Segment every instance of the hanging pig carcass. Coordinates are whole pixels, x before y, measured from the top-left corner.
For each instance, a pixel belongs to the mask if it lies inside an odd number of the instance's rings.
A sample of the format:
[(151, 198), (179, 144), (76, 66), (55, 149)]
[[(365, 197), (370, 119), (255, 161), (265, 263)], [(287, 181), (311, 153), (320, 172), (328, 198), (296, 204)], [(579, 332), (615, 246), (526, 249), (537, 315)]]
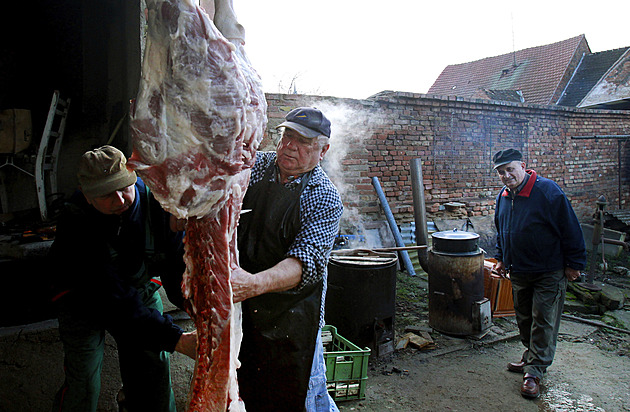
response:
[[(190, 411), (245, 410), (239, 397), (236, 373), (240, 343), (240, 305), (233, 305), (229, 273), (237, 266), (236, 227), (255, 154), (266, 127), (266, 102), (259, 77), (250, 65), (240, 42), (230, 42), (222, 35), (202, 8), (192, 0), (147, 0), (148, 24), (141, 82), (137, 98), (132, 108), (131, 126), (134, 152), (129, 162), (148, 185), (163, 207), (179, 219), (187, 219), (185, 245), (186, 270), (182, 284), (183, 294), (190, 304), (189, 312), (196, 326), (198, 335), (197, 359), (190, 394)], [(226, 11), (219, 5), (217, 12)]]

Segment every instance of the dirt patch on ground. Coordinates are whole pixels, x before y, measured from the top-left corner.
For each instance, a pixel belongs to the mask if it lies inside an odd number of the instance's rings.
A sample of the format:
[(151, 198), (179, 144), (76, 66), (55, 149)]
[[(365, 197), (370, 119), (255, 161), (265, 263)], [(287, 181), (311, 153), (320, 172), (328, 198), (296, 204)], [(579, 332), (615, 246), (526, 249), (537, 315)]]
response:
[(630, 410), (628, 403), (630, 383), (627, 371), (630, 366), (630, 360), (602, 350), (591, 344), (560, 341), (555, 363), (542, 383), (542, 396), (534, 401), (523, 398), (519, 392), (522, 376), (506, 371), (506, 363), (520, 358), (521, 352), (520, 344), (515, 341), (494, 344), (486, 347), (472, 344), (465, 348), (438, 356), (406, 352), (396, 354), (390, 361), (375, 364), (370, 370), (365, 400), (339, 403), (340, 410), (383, 411), (387, 410), (398, 411), (438, 410), (461, 411), (621, 411)]
[[(449, 337), (434, 331), (430, 333), (435, 342), (435, 349), (419, 350), (409, 347), (383, 359), (371, 360), (369, 369), (365, 400), (339, 402), (340, 410), (383, 411), (443, 410), (460, 411), (630, 411), (630, 336), (624, 333), (579, 322), (562, 320), (555, 361), (542, 382), (540, 398), (534, 401), (523, 398), (520, 394), (521, 375), (507, 371), (506, 363), (519, 360), (523, 349), (519, 339), (514, 317), (494, 318), (494, 324), (485, 337), (479, 340)], [(396, 323), (397, 335), (401, 336), (407, 327), (427, 328), (428, 306), (426, 295), (426, 279), (421, 275), (412, 278), (403, 273), (398, 273)], [(626, 280), (621, 276), (613, 281), (622, 288)], [(598, 319), (602, 316), (589, 316)]]

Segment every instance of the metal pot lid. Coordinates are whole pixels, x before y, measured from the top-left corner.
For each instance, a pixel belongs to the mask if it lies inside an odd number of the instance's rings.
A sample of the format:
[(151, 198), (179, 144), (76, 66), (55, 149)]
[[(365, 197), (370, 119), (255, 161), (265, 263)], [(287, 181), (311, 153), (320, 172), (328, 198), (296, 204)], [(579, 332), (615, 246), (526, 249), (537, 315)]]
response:
[(390, 252), (379, 252), (368, 249), (341, 249), (332, 251), (330, 255), (330, 261), (339, 264), (369, 266), (377, 266), (386, 264), (390, 264), (397, 261), (397, 254)]
[(458, 231), (456, 228), (451, 231), (434, 232), (432, 235), (433, 238), (448, 240), (470, 240), (479, 239), (479, 234), (472, 232)]

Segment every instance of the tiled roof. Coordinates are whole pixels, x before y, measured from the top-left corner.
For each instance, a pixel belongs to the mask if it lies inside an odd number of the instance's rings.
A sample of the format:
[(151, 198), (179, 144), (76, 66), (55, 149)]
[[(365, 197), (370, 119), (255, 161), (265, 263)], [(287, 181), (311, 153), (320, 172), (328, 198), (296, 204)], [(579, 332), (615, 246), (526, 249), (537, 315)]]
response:
[(577, 107), (584, 98), (628, 49), (628, 47), (606, 51), (585, 55), (580, 63), (567, 88), (558, 103), (559, 105), (573, 107)]
[(488, 99), (493, 100), (514, 102), (519, 103), (523, 103), (524, 99), (520, 90), (498, 90), (478, 89), (478, 91), (471, 97), (477, 99)]
[(472, 62), (447, 66), (427, 92), (432, 94), (473, 98), (478, 89), (503, 90), (521, 90), (526, 103), (539, 104), (555, 104), (552, 100), (555, 92), (561, 84), (564, 75), (582, 42), (587, 46), (584, 34), (552, 44), (534, 47), (498, 56), (486, 58)]

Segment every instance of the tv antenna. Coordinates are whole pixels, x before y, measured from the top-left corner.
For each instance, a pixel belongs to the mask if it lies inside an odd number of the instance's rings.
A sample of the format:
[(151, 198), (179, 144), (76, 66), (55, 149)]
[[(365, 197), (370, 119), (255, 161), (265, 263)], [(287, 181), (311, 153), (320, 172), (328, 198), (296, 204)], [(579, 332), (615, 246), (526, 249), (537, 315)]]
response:
[(513, 12), (511, 12), (511, 19), (512, 33), (513, 53), (513, 66), (515, 67), (517, 66), (516, 59), (515, 41), (514, 26)]

